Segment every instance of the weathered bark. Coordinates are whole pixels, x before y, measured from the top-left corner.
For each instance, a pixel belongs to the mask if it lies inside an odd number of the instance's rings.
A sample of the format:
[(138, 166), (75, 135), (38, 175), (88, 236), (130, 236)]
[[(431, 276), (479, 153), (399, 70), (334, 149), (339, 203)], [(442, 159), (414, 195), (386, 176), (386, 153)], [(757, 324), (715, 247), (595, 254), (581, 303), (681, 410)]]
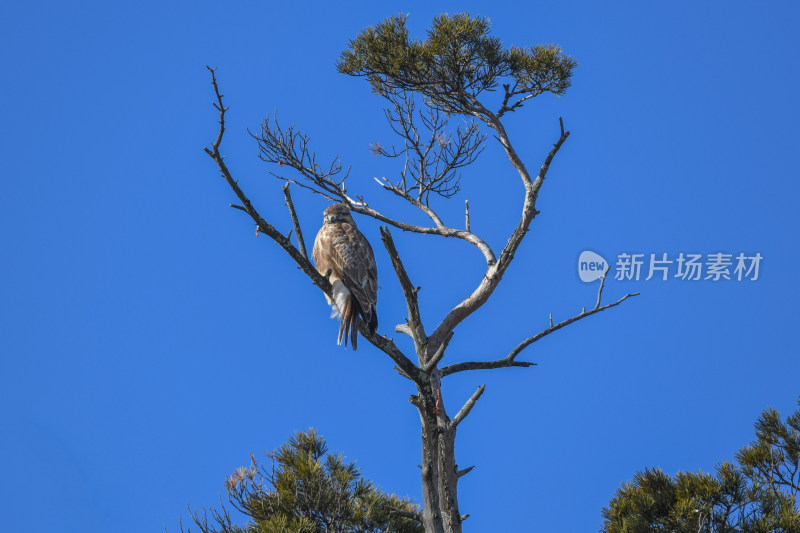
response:
[(412, 397), (412, 402), (418, 408), (421, 420), (422, 448), (423, 517), (423, 523), (426, 533), (460, 533), (462, 530), (457, 491), (458, 475), (455, 459), (455, 448), (456, 426), (452, 423), (445, 410), (441, 395), (441, 381), (438, 369), (434, 368), (430, 373), (425, 384), (418, 388), (420, 395)]

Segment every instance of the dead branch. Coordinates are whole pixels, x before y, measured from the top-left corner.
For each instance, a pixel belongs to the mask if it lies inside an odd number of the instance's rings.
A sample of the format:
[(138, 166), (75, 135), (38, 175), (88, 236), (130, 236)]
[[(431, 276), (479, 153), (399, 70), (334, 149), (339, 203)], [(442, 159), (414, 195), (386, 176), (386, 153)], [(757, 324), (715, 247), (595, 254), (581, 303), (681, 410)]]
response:
[(486, 370), (498, 368), (515, 367), (524, 367), (537, 366), (537, 363), (522, 361), (507, 360), (506, 358), (492, 361), (475, 361), (456, 363), (443, 367), (440, 371), (442, 378), (454, 373), (470, 370)]
[(427, 343), (427, 339), (421, 319), (419, 308), (417, 295), (418, 291), (411, 282), (400, 258), (391, 235), (387, 227), (381, 227), (380, 232), (381, 238), (388, 253), (403, 291), (406, 300), (409, 319), (408, 328), (400, 328), (399, 331), (409, 334), (414, 341), (418, 353), (422, 353), (422, 347)]
[(470, 370), (480, 370), (509, 367), (527, 367), (536, 365), (536, 363), (516, 361), (516, 357), (526, 348), (535, 342), (554, 332), (579, 320), (619, 305), (628, 298), (639, 295), (639, 293), (629, 293), (614, 302), (601, 307), (599, 303), (603, 287), (602, 281), (598, 293), (598, 303), (594, 308), (588, 311), (584, 308), (581, 313), (554, 325), (552, 323), (552, 315), (550, 319), (550, 327), (523, 341), (516, 346), (505, 358), (491, 361), (474, 361), (458, 363), (442, 368), (440, 372), (442, 377), (459, 372)]
[(324, 167), (319, 163), (316, 154), (310, 150), (310, 137), (296, 130), (294, 124), (284, 128), (277, 122), (277, 116), (273, 116), (272, 122), (268, 116), (262, 122), (260, 135), (250, 134), (257, 142), (259, 149), (259, 156), (263, 161), (293, 168), (317, 188), (335, 197), (341, 198), (346, 196), (345, 181), (349, 174), (349, 169), (345, 170), (342, 163), (338, 157), (334, 158), (329, 164)]
[[(298, 131), (294, 125), (284, 128), (278, 122), (274, 115), (272, 121), (268, 118), (262, 122), (260, 135), (250, 133), (259, 146), (259, 156), (263, 161), (294, 169), (300, 174), (299, 180), (280, 174), (270, 173), (275, 177), (320, 195), (331, 201), (344, 203), (353, 211), (406, 231), (459, 238), (476, 246), (484, 256), (489, 265), (495, 262), (495, 254), (485, 241), (468, 230), (458, 230), (447, 226), (428, 204), (427, 197), (432, 192), (437, 192), (456, 170), (471, 163), (480, 152), (482, 140), (476, 126), (463, 130), (458, 130), (452, 146), (441, 137), (442, 119), (430, 118), (430, 123), (436, 133), (424, 149), (418, 145), (415, 151), (426, 163), (426, 173), (419, 185), (406, 186), (403, 182), (395, 184), (386, 180), (378, 181), (383, 188), (392, 192), (419, 209), (434, 222), (435, 227), (427, 227), (410, 224), (394, 219), (370, 207), (363, 197), (353, 198), (346, 193), (346, 181), (349, 173), (338, 158), (323, 166), (310, 148), (310, 137)], [(409, 137), (419, 139), (412, 123), (404, 119)], [(385, 155), (390, 154), (377, 145), (373, 149)]]
[[(311, 279), (313, 283), (332, 298), (332, 287), (327, 277), (320, 274), (309, 260), (293, 245), (291, 241), (264, 219), (252, 205), (250, 201), (231, 174), (219, 150), (225, 129), (225, 113), (228, 108), (224, 107), (222, 98), (215, 75), (215, 69), (207, 67), (212, 77), (212, 83), (217, 100), (214, 106), (220, 114), (218, 135), (211, 148), (204, 148), (205, 152), (215, 161), (223, 177), (239, 199), (245, 211), (256, 223), (259, 231), (267, 235), (283, 248), (292, 259), (297, 263), (299, 268)], [(403, 372), (417, 383), (422, 383), (422, 371), (398, 349), (392, 340), (385, 336), (377, 334), (371, 334), (365, 325), (359, 320), (359, 333), (369, 342), (388, 355)]]
[(514, 150), (502, 125), (492, 113), (475, 100), (473, 110), (479, 116), (498, 132), (498, 137), (512, 163), (522, 178), (526, 190), (521, 219), (509, 238), (496, 263), (489, 265), (478, 287), (464, 300), (452, 309), (430, 337), (430, 342), (433, 347), (438, 347), (449, 333), (461, 322), (482, 306), (488, 299), (499, 284), (505, 271), (511, 263), (516, 252), (528, 231), (533, 220), (538, 213), (535, 206), (539, 191), (554, 157), (568, 137), (570, 132), (561, 129), (561, 135), (548, 154), (535, 181), (531, 180), (525, 167)]
[(442, 343), (434, 354), (430, 358), (422, 367), (424, 372), (429, 373), (435, 368), (444, 356), (447, 348), (452, 338), (453, 334), (451, 331), (450, 336)]
[(286, 201), (286, 206), (288, 207), (298, 243), (299, 250), (302, 256), (308, 259), (307, 251), (298, 219), (291, 196), (289, 188), (290, 184), (286, 183), (282, 188)]
[(266, 234), (278, 244), (296, 261), (303, 272), (322, 290), (331, 295), (331, 284), (319, 274), (307, 258), (302, 255), (284, 235), (265, 220), (255, 209), (248, 198), (239, 186), (237, 181), (233, 178), (219, 150), (225, 129), (225, 113), (229, 109), (223, 106), (223, 97), (220, 93), (215, 75), (215, 69), (208, 68), (212, 76), (212, 84), (214, 88), (217, 100), (214, 106), (220, 113), (218, 135), (211, 148), (204, 148), (205, 152), (215, 161), (223, 177), (239, 199), (242, 205), (237, 208), (246, 212), (256, 223), (260, 232)]
[(538, 333), (530, 338), (526, 339), (511, 351), (508, 357), (513, 360), (520, 352), (535, 342), (556, 331), (577, 321), (603, 311), (614, 307), (620, 304), (628, 298), (639, 295), (639, 292), (627, 294), (618, 300), (614, 302), (601, 307), (596, 307), (588, 311), (584, 309), (581, 313), (561, 322)]
[(424, 227), (406, 223), (391, 218), (373, 209), (363, 202), (358, 203), (348, 202), (349, 207), (353, 211), (370, 217), (403, 230), (423, 234), (431, 234), (462, 239), (472, 244), (478, 248), (483, 255), (488, 265), (493, 265), (496, 261), (495, 255), (490, 246), (481, 238), (470, 231), (460, 230), (445, 226), (444, 224), (440, 227)]
[[(596, 303), (594, 309), (596, 309), (600, 306), (602, 294), (606, 277), (610, 269), (610, 266), (607, 266), (601, 278), (601, 282), (599, 288)], [(551, 316), (551, 327), (552, 325), (552, 314)]]
[[(404, 231), (462, 239), (477, 247), (489, 265), (494, 264), (496, 260), (494, 253), (489, 245), (481, 238), (470, 231), (459, 230), (446, 226), (434, 211), (429, 207), (411, 198), (410, 203), (421, 210), (435, 222), (436, 227), (428, 227), (411, 224), (394, 219), (370, 207), (362, 197), (357, 200), (350, 197), (343, 191), (337, 193), (333, 188), (337, 185), (329, 183), (325, 188), (318, 188), (313, 183), (305, 182), (287, 177), (283, 175), (271, 174), (282, 181), (293, 183), (313, 193), (318, 194), (331, 201), (344, 203), (354, 212), (368, 216), (386, 224), (393, 226)], [(391, 191), (390, 184), (386, 185), (378, 180), (381, 186)]]
[(485, 389), (485, 385), (481, 385), (465, 404), (462, 407), (453, 419), (450, 424), (452, 428), (456, 428), (461, 421), (468, 415), (474, 406), (477, 401), (482, 395)]
[(398, 180), (390, 183), (397, 194), (407, 199), (413, 198), (424, 205), (428, 205), (431, 192), (448, 199), (460, 191), (460, 176), (458, 170), (474, 162), (483, 150), (486, 136), (479, 131), (475, 122), (458, 125), (454, 131), (448, 130), (449, 120), (437, 107), (427, 106), (427, 112), (417, 111), (413, 93), (405, 90), (395, 90), (381, 94), (391, 103), (383, 112), (393, 132), (402, 138), (404, 146), (400, 149), (393, 147), (389, 151), (377, 143), (373, 144), (373, 154), (392, 158), (403, 158), (404, 164)]
[(461, 469), (457, 471), (457, 475), (459, 478), (462, 477), (472, 471), (475, 467), (474, 465), (463, 469)]

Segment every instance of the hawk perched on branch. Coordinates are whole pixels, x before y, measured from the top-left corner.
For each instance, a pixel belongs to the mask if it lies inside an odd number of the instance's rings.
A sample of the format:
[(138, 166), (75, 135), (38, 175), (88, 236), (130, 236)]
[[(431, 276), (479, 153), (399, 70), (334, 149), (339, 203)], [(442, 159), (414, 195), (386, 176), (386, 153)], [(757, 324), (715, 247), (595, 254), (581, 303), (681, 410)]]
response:
[(373, 335), (377, 328), (376, 304), (377, 300), (377, 269), (372, 248), (366, 238), (358, 230), (347, 206), (340, 203), (327, 208), (324, 213), (324, 223), (316, 237), (312, 254), (316, 269), (324, 276), (331, 270), (329, 279), (333, 287), (334, 301), (325, 295), (333, 310), (330, 318), (340, 317), (338, 344), (344, 340), (346, 348), (349, 335), (353, 350), (357, 350), (357, 336), (359, 315)]

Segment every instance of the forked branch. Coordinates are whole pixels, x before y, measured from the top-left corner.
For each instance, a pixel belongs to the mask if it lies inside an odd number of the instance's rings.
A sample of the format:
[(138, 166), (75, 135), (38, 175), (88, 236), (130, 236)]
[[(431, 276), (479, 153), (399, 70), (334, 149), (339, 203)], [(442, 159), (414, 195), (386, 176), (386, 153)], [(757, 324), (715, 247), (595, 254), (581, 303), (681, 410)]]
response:
[(588, 311), (584, 308), (579, 314), (556, 324), (552, 324), (552, 314), (550, 320), (550, 327), (543, 330), (519, 343), (505, 358), (488, 361), (472, 361), (457, 363), (442, 368), (440, 372), (442, 377), (459, 372), (470, 370), (481, 370), (510, 367), (527, 367), (536, 365), (536, 363), (515, 360), (517, 356), (526, 348), (537, 341), (558, 330), (582, 319), (619, 305), (628, 298), (639, 295), (639, 292), (627, 294), (615, 302), (602, 306), (600, 304), (605, 279), (608, 272), (608, 267), (602, 278), (595, 307)]
[[(495, 255), (490, 246), (480, 237), (469, 230), (459, 230), (448, 226), (428, 204), (427, 198), (431, 192), (444, 193), (452, 188), (452, 181), (458, 169), (471, 163), (477, 156), (482, 148), (484, 138), (473, 125), (465, 129), (457, 129), (455, 135), (448, 137), (444, 130), (446, 123), (437, 113), (423, 121), (434, 133), (424, 146), (415, 126), (405, 117), (404, 127), (410, 139), (416, 139), (416, 145), (407, 147), (408, 153), (416, 154), (417, 162), (407, 168), (418, 167), (410, 183), (404, 178), (396, 184), (386, 179), (376, 180), (382, 187), (408, 202), (429, 217), (434, 225), (429, 227), (406, 223), (392, 218), (372, 208), (362, 196), (353, 197), (346, 192), (346, 180), (349, 173), (338, 158), (326, 165), (322, 165), (310, 147), (310, 137), (300, 132), (292, 125), (284, 128), (278, 123), (276, 118), (263, 120), (259, 135), (251, 134), (259, 145), (259, 156), (263, 161), (275, 164), (282, 168), (293, 168), (300, 174), (298, 178), (271, 173), (277, 178), (297, 185), (331, 201), (345, 204), (353, 211), (406, 231), (462, 239), (477, 247), (489, 265), (496, 261)], [(386, 155), (391, 155), (378, 146), (372, 151)]]
[(223, 177), (239, 199), (242, 204), (239, 208), (247, 213), (255, 221), (259, 231), (267, 235), (283, 248), (295, 261), (303, 272), (322, 290), (330, 295), (331, 291), (331, 284), (319, 274), (307, 258), (292, 244), (290, 240), (263, 218), (252, 205), (250, 201), (231, 174), (219, 150), (225, 129), (225, 114), (228, 109), (223, 104), (223, 97), (219, 90), (214, 69), (207, 67), (212, 76), (212, 82), (217, 100), (213, 105), (219, 112), (219, 131), (216, 139), (210, 148), (204, 148), (205, 152), (215, 161)]
[(379, 142), (373, 144), (373, 154), (393, 158), (402, 158), (404, 162), (399, 178), (394, 182), (385, 179), (391, 186), (392, 191), (408, 200), (413, 199), (427, 207), (431, 192), (448, 199), (460, 191), (460, 169), (473, 163), (483, 150), (486, 135), (480, 132), (475, 121), (456, 126), (455, 132), (448, 128), (449, 120), (440, 109), (428, 105), (425, 112), (417, 110), (413, 91), (393, 90), (382, 94), (391, 104), (385, 110), (385, 116), (393, 132), (403, 139), (403, 148), (384, 149)]
[[(216, 97), (215, 107), (219, 112), (219, 129), (216, 139), (210, 148), (204, 148), (205, 152), (215, 161), (223, 177), (239, 199), (242, 205), (236, 207), (244, 211), (256, 222), (258, 231), (268, 236), (281, 246), (313, 283), (332, 298), (332, 287), (327, 277), (320, 274), (309, 260), (301, 251), (292, 244), (291, 240), (266, 221), (253, 206), (249, 199), (232, 176), (219, 149), (225, 130), (225, 114), (228, 109), (223, 104), (223, 96), (220, 92), (215, 75), (215, 69), (207, 67), (212, 77), (212, 83)], [(404, 374), (417, 383), (421, 383), (423, 378), (421, 370), (397, 348), (393, 341), (384, 335), (372, 334), (363, 323), (359, 320), (359, 333), (368, 341), (390, 357)], [(301, 239), (299, 220), (296, 224), (298, 238)], [(295, 211), (290, 206), (290, 212)], [(291, 204), (288, 197), (286, 202)]]
[(259, 148), (259, 156), (263, 161), (277, 164), (281, 167), (287, 166), (295, 169), (324, 196), (334, 199), (346, 196), (345, 181), (349, 174), (349, 169), (345, 170), (338, 157), (333, 159), (329, 164), (324, 167), (318, 162), (316, 154), (310, 150), (310, 137), (296, 130), (295, 126), (281, 127), (275, 115), (271, 122), (268, 116), (262, 123), (260, 135), (256, 135), (250, 132), (251, 136), (257, 141)]
[(495, 263), (489, 265), (479, 285), (469, 296), (450, 311), (431, 336), (431, 342), (434, 347), (439, 346), (458, 324), (477, 310), (486, 302), (499, 284), (505, 272), (528, 231), (533, 220), (538, 213), (535, 206), (539, 191), (553, 159), (569, 136), (569, 131), (564, 131), (562, 121), (560, 136), (546, 157), (535, 180), (531, 180), (525, 167), (515, 151), (502, 125), (496, 116), (475, 100), (473, 106), (474, 112), (495, 129), (508, 157), (520, 175), (525, 186), (525, 196), (520, 220)]

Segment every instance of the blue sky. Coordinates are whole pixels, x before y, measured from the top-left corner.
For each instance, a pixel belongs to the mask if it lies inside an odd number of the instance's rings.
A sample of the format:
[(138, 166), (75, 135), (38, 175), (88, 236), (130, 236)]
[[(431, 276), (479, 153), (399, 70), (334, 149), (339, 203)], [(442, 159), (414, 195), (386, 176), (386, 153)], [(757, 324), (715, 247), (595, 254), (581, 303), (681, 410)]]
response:
[[(8, 531), (175, 531), (187, 507), (215, 506), (226, 476), (256, 453), (279, 446), (294, 431), (313, 426), (385, 489), (419, 499), (419, 420), (407, 399), (414, 389), (394, 372), (388, 358), (364, 342), (357, 353), (338, 348), (323, 298), (276, 245), (255, 235), (247, 216), (226, 206), (235, 199), (202, 149), (217, 133), (207, 64), (214, 66), (231, 112), (223, 149), (231, 169), (263, 215), (286, 231), (290, 226), (279, 188), (246, 132), (272, 111), (307, 132), (321, 158), (339, 155), (354, 168), (349, 190), (364, 192), (373, 205), (402, 216), (408, 212), (377, 188), (372, 177), (396, 174), (394, 162), (370, 157), (369, 142), (393, 140), (366, 82), (335, 73), (336, 56), (359, 30), (395, 13), (406, 13), (417, 37), (439, 12), (485, 14), (506, 45), (557, 43), (580, 62), (566, 97), (541, 96), (505, 119), (512, 140), (530, 169), (537, 168), (557, 135), (559, 115), (572, 134), (552, 166), (536, 207), (542, 211), (494, 298), (457, 331), (445, 362), (503, 356), (521, 340), (547, 326), (549, 312), (558, 321), (594, 304), (597, 285), (578, 280), (577, 255), (590, 248), (612, 262), (619, 253), (759, 253), (764, 257), (758, 281), (609, 281), (604, 292), (609, 300), (637, 290), (641, 296), (548, 337), (523, 354), (538, 367), (456, 375), (445, 380), (446, 408), (454, 413), (480, 383), (487, 391), (458, 432), (458, 464), (477, 466), (458, 486), (466, 531), (597, 531), (601, 509), (621, 483), (645, 466), (708, 471), (752, 438), (752, 423), (768, 404), (787, 414), (800, 394), (800, 361), (796, 334), (798, 193), (796, 161), (799, 115), (795, 3), (595, 3), (427, 2), (326, 4), (174, 2), (13, 3), (3, 7), (1, 88), (3, 94), (0, 296), (0, 498)], [(465, 243), (394, 232), (398, 248), (415, 283), (429, 330), (478, 283), (484, 267), (480, 254)], [(499, 250), (519, 214), (521, 184), (496, 143), (491, 142), (480, 160), (464, 174), (461, 197), (434, 204), (453, 225), (461, 223), (463, 199), (470, 199), (473, 228)], [(375, 245), (380, 275), (379, 330), (389, 333), (404, 317), (405, 307), (373, 221), (359, 219), (360, 228)], [(325, 202), (294, 191), (307, 240), (314, 237)]]

